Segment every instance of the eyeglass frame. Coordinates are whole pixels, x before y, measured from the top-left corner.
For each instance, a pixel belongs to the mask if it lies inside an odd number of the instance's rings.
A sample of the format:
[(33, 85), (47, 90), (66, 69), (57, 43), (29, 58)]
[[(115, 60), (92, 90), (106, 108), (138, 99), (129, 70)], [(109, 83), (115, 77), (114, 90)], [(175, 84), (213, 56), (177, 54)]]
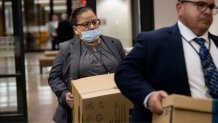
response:
[[(197, 2), (193, 1), (187, 1), (189, 0), (185, 1), (181, 1), (180, 3), (191, 3), (197, 6), (197, 8), (200, 12), (204, 12), (209, 8), (211, 10), (212, 10), (213, 15), (216, 15), (218, 11), (218, 6), (217, 6), (214, 4), (209, 4), (205, 2), (201, 1), (195, 1)], [(203, 5), (205, 6), (200, 6), (200, 4)]]
[[(93, 20), (85, 22), (79, 24), (75, 24), (75, 26), (82, 26), (87, 29), (90, 28), (91, 24), (96, 27), (100, 25), (101, 23), (100, 19), (93, 19)], [(96, 24), (98, 21), (98, 25), (94, 24), (93, 24), (96, 20)], [(86, 24), (87, 24), (87, 25), (86, 26)]]

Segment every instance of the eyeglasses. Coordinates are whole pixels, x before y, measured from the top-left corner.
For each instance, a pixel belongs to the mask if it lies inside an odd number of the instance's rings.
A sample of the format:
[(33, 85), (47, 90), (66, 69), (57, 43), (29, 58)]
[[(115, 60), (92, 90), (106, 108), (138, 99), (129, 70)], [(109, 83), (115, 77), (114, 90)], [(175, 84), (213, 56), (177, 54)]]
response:
[(94, 19), (94, 20), (87, 22), (82, 23), (80, 24), (76, 24), (76, 26), (82, 26), (86, 28), (90, 28), (91, 24), (96, 27), (100, 25), (100, 19)]
[(180, 3), (191, 3), (197, 6), (197, 9), (202, 12), (204, 12), (209, 8), (211, 11), (212, 9), (212, 12), (214, 15), (217, 14), (218, 10), (218, 7), (214, 4), (209, 4), (205, 2), (201, 1), (196, 2), (192, 1), (183, 1)]

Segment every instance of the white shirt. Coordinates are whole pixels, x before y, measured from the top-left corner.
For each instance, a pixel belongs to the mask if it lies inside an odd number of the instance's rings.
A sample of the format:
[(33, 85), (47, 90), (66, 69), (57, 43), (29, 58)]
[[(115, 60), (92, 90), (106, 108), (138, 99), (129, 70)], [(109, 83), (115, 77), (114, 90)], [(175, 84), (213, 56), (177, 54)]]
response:
[[(183, 36), (182, 41), (184, 53), (185, 60), (189, 83), (191, 92), (191, 96), (197, 98), (208, 98), (210, 97), (207, 93), (208, 88), (206, 87), (203, 73), (201, 63), (200, 58), (198, 54), (200, 46), (194, 41), (192, 40), (195, 38), (197, 38), (197, 37), (192, 31), (179, 21), (178, 20), (178, 24), (181, 35)], [(209, 47), (209, 40), (210, 42), (210, 53), (216, 66), (218, 66), (218, 50), (216, 46), (210, 37), (208, 37), (208, 32), (205, 33), (205, 34), (199, 37), (198, 38), (204, 38), (206, 41), (205, 45), (208, 49)]]
[[(191, 96), (195, 98), (210, 98), (210, 97), (207, 93), (208, 89), (205, 84), (204, 77), (201, 64), (200, 58), (198, 54), (200, 46), (192, 39), (197, 38), (197, 36), (191, 30), (179, 21), (178, 20), (178, 25), (181, 35), (183, 36), (182, 41), (184, 54), (186, 66), (187, 73), (188, 77), (188, 81), (190, 86)], [(208, 32), (205, 33), (205, 34), (198, 38), (204, 38), (206, 41), (205, 45), (208, 49), (209, 45), (209, 41), (210, 41), (210, 53), (216, 66), (218, 67), (218, 49), (211, 38), (209, 40), (208, 35)], [(145, 98), (144, 102), (144, 106), (147, 107), (147, 103), (148, 99), (152, 94), (152, 92)]]
[(55, 29), (58, 27), (58, 21), (52, 21), (52, 24)]

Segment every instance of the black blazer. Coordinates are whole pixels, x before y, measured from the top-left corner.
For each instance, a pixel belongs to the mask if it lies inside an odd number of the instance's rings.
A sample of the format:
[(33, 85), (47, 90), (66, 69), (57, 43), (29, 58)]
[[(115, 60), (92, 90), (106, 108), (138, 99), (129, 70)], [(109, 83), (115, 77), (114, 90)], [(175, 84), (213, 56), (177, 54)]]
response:
[[(134, 104), (134, 108), (132, 118), (132, 122), (151, 122), (151, 112), (146, 109), (143, 105), (144, 98), (152, 91), (159, 90), (165, 90), (169, 94), (175, 93), (184, 95), (191, 96), (188, 80), (186, 67), (181, 36), (179, 31), (178, 24), (174, 25), (174, 26), (153, 31), (149, 32), (143, 32), (138, 35), (136, 41), (134, 48), (124, 60), (119, 67), (115, 75), (115, 80), (118, 87), (125, 96), (131, 100)], [(208, 35), (212, 38), (217, 47), (218, 45), (218, 37), (211, 34)]]

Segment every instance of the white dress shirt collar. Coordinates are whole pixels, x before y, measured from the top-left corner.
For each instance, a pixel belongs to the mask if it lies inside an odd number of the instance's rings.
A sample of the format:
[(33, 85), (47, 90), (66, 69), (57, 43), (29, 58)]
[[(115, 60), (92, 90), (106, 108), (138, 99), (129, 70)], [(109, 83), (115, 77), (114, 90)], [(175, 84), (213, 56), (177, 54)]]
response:
[(195, 34), (186, 26), (179, 20), (178, 21), (178, 26), (181, 34), (185, 39), (185, 40), (189, 41), (187, 42), (193, 41), (194, 38), (203, 38), (208, 42), (209, 41), (208, 38), (208, 31), (203, 34), (203, 35), (199, 37)]

